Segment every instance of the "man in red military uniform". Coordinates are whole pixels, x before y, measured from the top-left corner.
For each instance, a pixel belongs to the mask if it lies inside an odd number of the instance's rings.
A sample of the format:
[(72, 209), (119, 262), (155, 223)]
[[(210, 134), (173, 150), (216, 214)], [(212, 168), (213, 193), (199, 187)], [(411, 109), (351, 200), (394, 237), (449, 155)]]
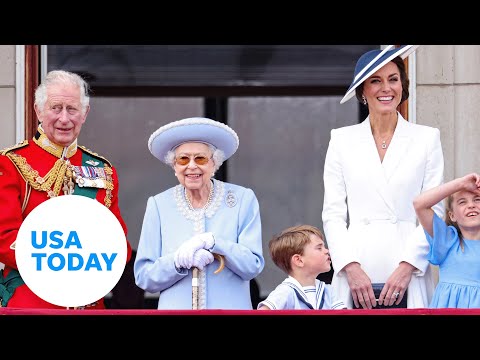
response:
[[(86, 196), (95, 199), (109, 208), (119, 221), (127, 236), (127, 227), (120, 213), (118, 198), (118, 179), (116, 170), (107, 159), (77, 144), (77, 140), (90, 108), (89, 104), (88, 85), (81, 77), (76, 74), (64, 71), (50, 71), (35, 92), (35, 110), (40, 124), (34, 138), (0, 151), (0, 262), (4, 264), (4, 268), (0, 275), (0, 306), (24, 308), (61, 308), (43, 300), (31, 291), (21, 278), (17, 268), (15, 257), (15, 239), (24, 219), (34, 208), (51, 197), (74, 194)], [(105, 309), (103, 298), (92, 304), (86, 304), (81, 308), (96, 309)], [(127, 240), (127, 263), (131, 255), (131, 246)], [(75, 208), (71, 213), (65, 216), (75, 216)]]

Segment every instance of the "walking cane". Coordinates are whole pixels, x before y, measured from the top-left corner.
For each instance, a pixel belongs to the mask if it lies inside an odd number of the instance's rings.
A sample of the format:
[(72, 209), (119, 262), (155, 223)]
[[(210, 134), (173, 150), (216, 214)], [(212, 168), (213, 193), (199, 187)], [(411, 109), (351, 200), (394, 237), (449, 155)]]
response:
[[(199, 308), (199, 285), (198, 278), (199, 270), (197, 267), (193, 267), (192, 270), (192, 309), (194, 310), (198, 310)], [(214, 271), (214, 274), (217, 274), (223, 270), (224, 266), (224, 258), (221, 254), (214, 253), (213, 255), (220, 263), (219, 267)]]

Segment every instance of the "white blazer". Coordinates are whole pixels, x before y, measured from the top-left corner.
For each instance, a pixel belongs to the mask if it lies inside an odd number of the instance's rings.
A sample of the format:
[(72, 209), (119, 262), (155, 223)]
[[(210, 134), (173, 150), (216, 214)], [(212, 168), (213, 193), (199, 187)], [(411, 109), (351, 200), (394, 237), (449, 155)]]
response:
[[(322, 216), (324, 230), (335, 272), (331, 283), (338, 296), (350, 309), (352, 305), (350, 290), (343, 269), (349, 262), (359, 262), (373, 283), (378, 282), (385, 282), (401, 261), (406, 261), (417, 268), (409, 285), (407, 307), (412, 308), (428, 307), (435, 286), (427, 258), (429, 247), (422, 228), (418, 226), (413, 203), (414, 197), (423, 191), (439, 185), (443, 182), (444, 161), (439, 129), (407, 122), (398, 112), (398, 121), (392, 140), (381, 163), (371, 130), (369, 117), (359, 124), (332, 130), (324, 168), (324, 200)], [(434, 210), (441, 218), (445, 214), (442, 202), (434, 206)]]

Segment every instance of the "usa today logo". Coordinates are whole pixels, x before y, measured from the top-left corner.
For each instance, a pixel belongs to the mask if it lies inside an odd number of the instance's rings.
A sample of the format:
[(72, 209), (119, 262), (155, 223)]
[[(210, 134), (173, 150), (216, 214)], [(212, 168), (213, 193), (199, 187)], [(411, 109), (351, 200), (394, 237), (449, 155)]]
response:
[(83, 196), (69, 195), (52, 198), (39, 205), (26, 217), (19, 230), (15, 244), (15, 253), (18, 270), (25, 283), (37, 296), (50, 303), (64, 307), (78, 307), (94, 303), (109, 293), (118, 282), (125, 268), (127, 252), (126, 238), (122, 226), (112, 212), (97, 201)]

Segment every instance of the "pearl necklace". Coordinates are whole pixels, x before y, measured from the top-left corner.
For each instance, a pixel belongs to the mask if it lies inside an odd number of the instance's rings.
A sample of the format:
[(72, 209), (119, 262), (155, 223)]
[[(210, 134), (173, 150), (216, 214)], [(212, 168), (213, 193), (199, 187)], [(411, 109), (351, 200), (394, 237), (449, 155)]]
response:
[[(214, 191), (214, 186), (212, 182), (211, 185), (207, 201), (203, 207), (202, 206), (201, 210), (205, 211), (210, 204), (212, 200)], [(188, 205), (189, 209), (194, 210), (198, 210), (194, 208), (188, 195), (187, 196), (186, 187), (185, 190), (185, 198)]]

